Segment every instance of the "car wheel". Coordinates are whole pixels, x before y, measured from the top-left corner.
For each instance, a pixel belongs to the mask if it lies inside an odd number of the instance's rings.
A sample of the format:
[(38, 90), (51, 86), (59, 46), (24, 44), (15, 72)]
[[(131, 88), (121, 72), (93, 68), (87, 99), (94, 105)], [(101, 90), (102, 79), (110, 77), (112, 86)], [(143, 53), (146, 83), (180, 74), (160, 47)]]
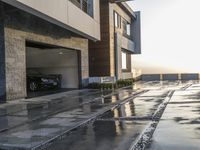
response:
[(32, 91), (36, 91), (37, 89), (37, 84), (35, 82), (31, 82), (29, 85), (30, 90)]

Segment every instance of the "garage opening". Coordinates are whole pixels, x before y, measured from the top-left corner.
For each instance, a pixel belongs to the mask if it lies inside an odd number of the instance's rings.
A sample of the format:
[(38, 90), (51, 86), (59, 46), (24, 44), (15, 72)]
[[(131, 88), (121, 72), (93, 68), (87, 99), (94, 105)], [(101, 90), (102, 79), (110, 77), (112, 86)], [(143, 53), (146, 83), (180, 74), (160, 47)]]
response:
[(55, 46), (51, 45), (44, 44), (32, 42), (26, 42), (26, 58), (27, 88), (27, 92), (28, 98), (33, 97), (56, 93), (75, 89), (79, 88), (80, 82), (79, 65), (79, 51), (69, 49)]

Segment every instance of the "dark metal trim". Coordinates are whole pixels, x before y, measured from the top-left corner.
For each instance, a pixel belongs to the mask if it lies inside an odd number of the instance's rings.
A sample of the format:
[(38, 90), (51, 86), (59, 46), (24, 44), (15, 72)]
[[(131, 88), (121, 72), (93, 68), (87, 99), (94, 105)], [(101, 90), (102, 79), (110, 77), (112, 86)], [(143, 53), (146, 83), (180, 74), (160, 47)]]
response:
[(0, 0), (0, 103), (5, 103), (6, 101), (6, 72), (5, 55), (5, 41), (4, 24), (4, 6), (2, 2)]

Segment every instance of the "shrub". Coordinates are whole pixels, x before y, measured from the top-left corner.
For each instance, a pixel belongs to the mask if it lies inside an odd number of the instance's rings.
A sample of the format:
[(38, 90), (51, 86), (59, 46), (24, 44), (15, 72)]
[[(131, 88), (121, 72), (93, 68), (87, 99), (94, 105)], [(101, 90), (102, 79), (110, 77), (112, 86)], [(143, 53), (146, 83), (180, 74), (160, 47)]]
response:
[(119, 80), (116, 82), (116, 83), (118, 87), (122, 87), (132, 85), (134, 81), (133, 79), (126, 79), (122, 80), (123, 79)]
[(134, 79), (119, 79), (121, 80), (117, 80), (115, 84), (109, 83), (92, 83), (88, 85), (88, 88), (95, 89), (112, 89), (114, 85), (114, 88), (119, 88), (132, 85), (134, 83)]

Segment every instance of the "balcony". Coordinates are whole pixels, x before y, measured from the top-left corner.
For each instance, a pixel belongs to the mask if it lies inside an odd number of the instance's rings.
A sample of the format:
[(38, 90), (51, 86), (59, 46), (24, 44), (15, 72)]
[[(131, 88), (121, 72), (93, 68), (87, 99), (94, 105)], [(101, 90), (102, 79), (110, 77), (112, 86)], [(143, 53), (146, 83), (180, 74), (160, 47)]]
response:
[(133, 41), (128, 38), (124, 36), (122, 36), (122, 48), (129, 51), (130, 53), (134, 54), (135, 52), (135, 43)]

